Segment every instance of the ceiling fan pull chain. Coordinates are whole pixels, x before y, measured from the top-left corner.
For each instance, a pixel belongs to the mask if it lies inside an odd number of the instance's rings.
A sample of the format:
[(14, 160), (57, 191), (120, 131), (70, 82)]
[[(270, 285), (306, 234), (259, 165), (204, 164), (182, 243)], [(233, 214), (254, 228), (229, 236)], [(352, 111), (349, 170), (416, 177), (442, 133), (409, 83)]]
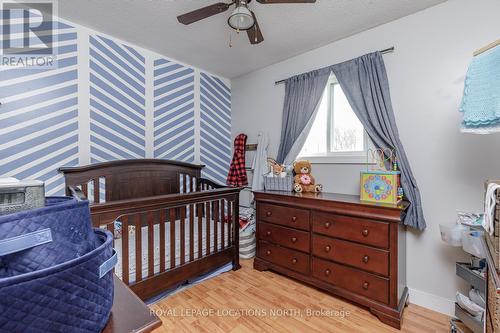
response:
[(229, 35), (229, 48), (232, 48), (232, 35), (230, 30)]

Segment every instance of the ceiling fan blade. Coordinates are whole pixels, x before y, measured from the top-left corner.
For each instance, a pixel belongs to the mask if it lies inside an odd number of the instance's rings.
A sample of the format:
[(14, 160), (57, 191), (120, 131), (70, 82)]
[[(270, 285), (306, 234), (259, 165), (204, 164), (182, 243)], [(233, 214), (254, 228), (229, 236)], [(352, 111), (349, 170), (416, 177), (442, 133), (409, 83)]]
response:
[(256, 1), (262, 4), (275, 4), (296, 3), (314, 3), (317, 1), (315, 0), (258, 0)]
[(223, 12), (227, 11), (231, 4), (220, 2), (215, 4), (198, 9), (184, 14), (177, 17), (178, 21), (183, 24), (187, 25), (206, 18)]
[(260, 43), (265, 40), (264, 39), (257, 20), (255, 15), (252, 10), (252, 12), (251, 12), (255, 22), (253, 27), (245, 31), (247, 31), (247, 33), (248, 37), (251, 44), (256, 44)]

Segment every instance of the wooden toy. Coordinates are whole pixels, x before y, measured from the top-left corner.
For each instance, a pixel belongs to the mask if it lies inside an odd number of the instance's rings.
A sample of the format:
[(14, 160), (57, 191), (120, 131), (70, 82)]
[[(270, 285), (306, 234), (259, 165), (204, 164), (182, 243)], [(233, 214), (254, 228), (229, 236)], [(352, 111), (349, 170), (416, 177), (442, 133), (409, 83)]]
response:
[(398, 196), (398, 189), (400, 186), (399, 182), (400, 172), (398, 171), (368, 171), (364, 172), (361, 172), (361, 180), (360, 199), (364, 201), (389, 204), (396, 204), (401, 200)]
[[(397, 204), (403, 197), (402, 189), (400, 185), (400, 174), (396, 156), (394, 149), (369, 149), (367, 153), (367, 161), (370, 166), (370, 170), (361, 172), (360, 200), (364, 201), (388, 204)], [(368, 161), (369, 157), (371, 157), (371, 161)]]

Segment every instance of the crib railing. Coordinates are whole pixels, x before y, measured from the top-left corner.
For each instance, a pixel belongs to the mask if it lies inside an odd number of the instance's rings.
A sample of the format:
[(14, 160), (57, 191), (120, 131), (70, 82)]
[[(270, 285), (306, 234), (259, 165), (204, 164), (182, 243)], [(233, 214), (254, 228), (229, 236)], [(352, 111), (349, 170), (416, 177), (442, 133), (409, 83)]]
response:
[(63, 167), (58, 170), (64, 174), (66, 186), (66, 194), (88, 199), (91, 204), (91, 214), (94, 226), (108, 229), (116, 235), (115, 246), (120, 255), (119, 266), (115, 271), (141, 298), (146, 299), (191, 278), (210, 271), (228, 262), (233, 262), (233, 269), (239, 269), (238, 237), (239, 233), (238, 212), (238, 199), (240, 188), (227, 188), (201, 177), (202, 165), (157, 159), (133, 159), (112, 161), (76, 167)]
[(108, 229), (117, 236), (114, 246), (120, 256), (117, 274), (142, 298), (146, 299), (189, 279), (208, 272), (219, 266), (232, 261), (234, 269), (239, 269), (238, 238), (239, 234), (238, 217), (238, 202), (239, 188), (221, 188), (182, 194), (177, 194), (109, 202), (91, 205), (91, 214), (94, 226)]
[[(111, 193), (106, 181), (106, 176), (95, 176), (95, 177), (84, 181), (80, 184), (76, 185), (72, 185), (72, 187), (77, 188), (82, 192), (85, 198), (94, 204), (112, 201), (110, 193)], [(219, 188), (223, 188), (225, 187), (210, 180), (184, 173), (179, 173), (177, 181), (179, 193), (190, 193), (198, 191), (205, 191)]]

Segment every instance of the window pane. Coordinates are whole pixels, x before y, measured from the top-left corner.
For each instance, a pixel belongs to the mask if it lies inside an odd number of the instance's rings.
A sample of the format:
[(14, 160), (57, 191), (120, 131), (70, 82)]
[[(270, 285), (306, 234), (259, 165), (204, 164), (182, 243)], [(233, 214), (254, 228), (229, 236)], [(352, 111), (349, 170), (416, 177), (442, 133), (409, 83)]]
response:
[(327, 89), (324, 90), (320, 104), (317, 114), (311, 129), (304, 145), (299, 155), (300, 156), (309, 156), (327, 153), (327, 135), (328, 103), (328, 98)]
[(363, 151), (364, 149), (364, 129), (361, 123), (353, 111), (339, 84), (334, 84), (331, 90), (333, 91), (333, 127), (331, 145), (331, 151), (336, 152)]

